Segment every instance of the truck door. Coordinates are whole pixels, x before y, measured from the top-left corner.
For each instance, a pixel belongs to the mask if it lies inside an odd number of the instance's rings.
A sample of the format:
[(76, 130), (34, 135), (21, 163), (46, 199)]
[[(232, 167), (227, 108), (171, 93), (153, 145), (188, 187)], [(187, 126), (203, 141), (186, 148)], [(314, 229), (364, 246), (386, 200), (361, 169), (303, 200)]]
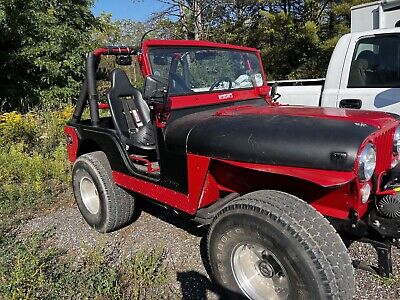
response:
[(354, 50), (348, 52), (343, 70), (337, 101), (337, 107), (353, 108), (360, 109), (385, 111), (400, 114), (400, 33), (385, 34), (364, 36), (355, 36), (349, 48)]

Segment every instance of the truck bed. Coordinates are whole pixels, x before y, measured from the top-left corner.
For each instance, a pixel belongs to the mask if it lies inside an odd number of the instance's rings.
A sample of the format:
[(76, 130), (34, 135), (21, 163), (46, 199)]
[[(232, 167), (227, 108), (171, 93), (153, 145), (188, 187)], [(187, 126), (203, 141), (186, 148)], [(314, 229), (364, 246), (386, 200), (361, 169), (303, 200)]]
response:
[(267, 84), (271, 86), (277, 83), (277, 93), (282, 96), (277, 100), (282, 104), (300, 105), (313, 106), (319, 106), (323, 87), (326, 79), (321, 78), (317, 79), (291, 80), (271, 81)]

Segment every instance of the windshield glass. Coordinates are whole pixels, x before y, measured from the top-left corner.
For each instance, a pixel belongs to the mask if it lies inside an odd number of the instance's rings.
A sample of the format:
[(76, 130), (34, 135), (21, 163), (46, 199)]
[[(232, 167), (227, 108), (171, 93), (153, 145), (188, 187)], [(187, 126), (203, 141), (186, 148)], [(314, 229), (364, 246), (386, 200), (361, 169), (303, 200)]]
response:
[(181, 95), (214, 91), (219, 91), (252, 88), (264, 85), (260, 63), (256, 53), (227, 49), (219, 49), (195, 47), (180, 48), (162, 47), (154, 47), (149, 49), (149, 57), (153, 75), (164, 77), (169, 79), (170, 85), (170, 94), (175, 95)]

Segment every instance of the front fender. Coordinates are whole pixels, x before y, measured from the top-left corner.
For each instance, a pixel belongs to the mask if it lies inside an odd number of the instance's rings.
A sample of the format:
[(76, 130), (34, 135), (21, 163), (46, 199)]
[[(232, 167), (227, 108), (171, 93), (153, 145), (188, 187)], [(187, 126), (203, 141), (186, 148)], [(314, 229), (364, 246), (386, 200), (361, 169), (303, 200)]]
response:
[(310, 169), (304, 168), (283, 166), (269, 165), (241, 162), (225, 160), (219, 160), (219, 161), (235, 166), (252, 170), (281, 175), (283, 175), (300, 179), (311, 182), (318, 185), (322, 187), (335, 187), (343, 185), (349, 183), (357, 177), (353, 171), (336, 171), (330, 170)]

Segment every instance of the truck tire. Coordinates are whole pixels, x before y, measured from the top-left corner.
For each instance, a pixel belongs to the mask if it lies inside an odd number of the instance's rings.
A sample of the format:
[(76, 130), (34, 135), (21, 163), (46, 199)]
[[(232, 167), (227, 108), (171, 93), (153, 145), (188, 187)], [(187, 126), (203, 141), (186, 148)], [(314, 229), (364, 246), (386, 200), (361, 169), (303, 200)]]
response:
[(129, 224), (133, 217), (135, 206), (135, 200), (133, 196), (117, 185), (113, 182), (111, 167), (105, 153), (98, 151), (82, 155), (75, 161), (72, 173), (73, 189), (76, 202), (81, 213), (87, 223), (96, 230), (103, 233), (110, 232), (121, 228)]
[(244, 295), (253, 300), (268, 299), (352, 299), (354, 292), (354, 272), (348, 251), (337, 233), (327, 220), (309, 204), (291, 195), (276, 191), (258, 191), (246, 195), (226, 205), (216, 216), (210, 227), (207, 239), (208, 266), (211, 271), (211, 276), (215, 282), (230, 294), (235, 293), (239, 299)]

